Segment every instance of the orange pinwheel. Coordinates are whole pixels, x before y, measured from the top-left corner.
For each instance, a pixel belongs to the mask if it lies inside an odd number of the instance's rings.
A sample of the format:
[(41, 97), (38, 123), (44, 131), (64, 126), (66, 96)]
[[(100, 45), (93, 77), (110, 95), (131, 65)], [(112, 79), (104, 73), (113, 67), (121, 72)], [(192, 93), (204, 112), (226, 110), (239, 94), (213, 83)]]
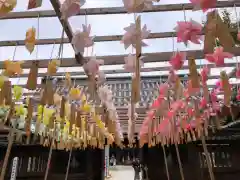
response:
[(0, 0), (0, 17), (3, 16), (4, 16), (8, 13), (12, 11), (16, 6), (17, 2), (16, 0)]
[(9, 76), (18, 75), (22, 74), (23, 70), (21, 67), (21, 66), (23, 62), (24, 61), (15, 61), (5, 60), (4, 62), (4, 66), (5, 72), (4, 70), (4, 75)]
[(60, 61), (58, 60), (54, 60), (50, 61), (48, 65), (47, 74), (51, 76), (52, 75), (54, 75), (57, 71), (57, 69), (60, 65)]
[(30, 53), (30, 55), (33, 51), (36, 43), (36, 36), (35, 38), (36, 34), (36, 30), (33, 26), (32, 28), (28, 29), (26, 33), (25, 45), (27, 49)]

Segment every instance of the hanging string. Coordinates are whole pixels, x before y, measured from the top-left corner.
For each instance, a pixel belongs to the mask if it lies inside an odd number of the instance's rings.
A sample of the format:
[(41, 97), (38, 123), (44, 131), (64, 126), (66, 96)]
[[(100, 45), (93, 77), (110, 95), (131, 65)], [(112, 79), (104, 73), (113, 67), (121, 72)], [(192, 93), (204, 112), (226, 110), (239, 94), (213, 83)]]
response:
[(51, 51), (50, 57), (50, 61), (52, 59), (55, 47), (56, 43), (55, 40)]
[(183, 4), (183, 8), (184, 18), (185, 23), (186, 21), (186, 13), (184, 5)]
[(162, 146), (164, 157), (165, 166), (167, 177), (168, 180), (170, 180), (170, 177), (168, 167), (167, 158), (165, 148), (165, 147), (162, 143)]
[[(37, 23), (37, 41), (39, 41), (40, 33), (40, 29), (39, 31), (40, 27), (40, 14), (38, 14)], [(38, 44), (36, 44), (36, 61), (38, 58)]]
[[(85, 22), (85, 26), (87, 27), (88, 26), (87, 15), (87, 11), (86, 9), (84, 18)], [(86, 49), (86, 56), (88, 56), (88, 52), (89, 48), (88, 46)]]
[[(40, 14), (38, 14), (37, 21), (37, 41), (39, 41), (40, 33)], [(39, 53), (38, 48), (38, 42), (36, 45), (36, 61), (38, 58), (38, 51)], [(37, 93), (36, 89), (33, 95), (35, 96)]]

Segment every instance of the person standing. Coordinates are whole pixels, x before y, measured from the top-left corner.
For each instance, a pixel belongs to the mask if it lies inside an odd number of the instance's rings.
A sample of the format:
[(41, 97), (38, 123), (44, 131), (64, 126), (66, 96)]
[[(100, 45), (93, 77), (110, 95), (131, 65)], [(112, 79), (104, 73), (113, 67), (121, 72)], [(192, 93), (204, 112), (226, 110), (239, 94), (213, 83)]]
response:
[(140, 163), (138, 159), (136, 160), (134, 160), (132, 164), (132, 165), (134, 169), (134, 175), (135, 173), (134, 177), (134, 180), (140, 180), (140, 170), (141, 172)]

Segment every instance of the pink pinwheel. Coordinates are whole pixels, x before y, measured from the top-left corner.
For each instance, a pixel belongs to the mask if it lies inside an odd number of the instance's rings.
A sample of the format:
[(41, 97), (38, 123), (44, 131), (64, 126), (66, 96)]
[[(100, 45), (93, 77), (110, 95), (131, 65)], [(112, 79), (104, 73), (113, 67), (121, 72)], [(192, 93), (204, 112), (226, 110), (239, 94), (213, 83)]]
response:
[(195, 6), (194, 10), (202, 9), (203, 12), (205, 12), (209, 9), (216, 7), (217, 0), (190, 0), (191, 3)]
[(171, 109), (167, 114), (168, 118), (170, 118), (170, 119), (174, 117), (172, 116), (175, 116), (177, 112), (181, 109), (182, 109), (183, 103), (183, 101), (182, 100), (178, 100), (176, 101), (171, 104)]
[(210, 93), (210, 97), (212, 109), (212, 114), (215, 114), (217, 110), (218, 112), (220, 110), (220, 106), (218, 102), (218, 99), (216, 94), (216, 90), (214, 90)]
[(207, 83), (205, 82), (209, 79), (208, 78), (210, 72), (210, 68), (209, 70), (208, 66), (205, 66), (201, 71), (200, 75), (201, 73), (201, 77), (202, 83)]
[(193, 89), (191, 80), (189, 80), (187, 86), (187, 88), (189, 95), (195, 94), (195, 93), (199, 92), (200, 89), (198, 88), (194, 88)]
[(171, 128), (169, 119), (168, 118), (164, 118), (159, 125), (157, 129), (157, 133), (158, 131), (161, 135), (166, 136), (169, 134), (170, 128)]
[[(135, 72), (136, 68), (136, 55), (129, 54), (128, 56), (124, 58), (125, 63), (124, 68), (126, 71), (131, 72)], [(144, 57), (140, 57), (139, 61), (140, 67), (140, 68), (144, 66), (144, 64), (142, 60), (140, 60)]]
[(91, 27), (91, 25), (86, 26), (86, 25), (83, 24), (82, 27), (83, 27), (83, 31), (82, 32), (78, 30), (78, 31), (75, 32), (72, 39), (72, 43), (76, 54), (81, 53), (83, 54), (84, 52), (84, 48), (87, 47), (91, 47), (94, 43), (93, 41), (94, 37), (90, 37)]
[(175, 82), (177, 78), (177, 76), (172, 68), (171, 70), (170, 68), (168, 79), (169, 82)]
[(186, 53), (184, 52), (177, 52), (173, 55), (175, 56), (172, 56), (170, 60), (170, 64), (171, 64), (173, 69), (176, 70), (177, 70), (181, 69), (184, 63), (184, 61), (186, 58)]
[(202, 98), (200, 102), (200, 108), (203, 109), (207, 108), (207, 100), (204, 98)]
[(94, 76), (98, 74), (99, 72), (99, 66), (104, 64), (104, 60), (100, 59), (96, 59), (96, 57), (91, 57), (93, 58), (89, 59), (89, 61), (83, 65), (83, 67), (85, 71), (88, 75), (94, 75)]
[(239, 78), (240, 78), (240, 69), (239, 64), (236, 70), (236, 77)]
[(168, 92), (168, 84), (166, 83), (162, 84), (159, 86), (159, 97), (165, 97), (167, 92)]
[(206, 54), (205, 57), (209, 62), (214, 63), (216, 63), (214, 64), (218, 67), (224, 66), (225, 62), (224, 63), (225, 58), (232, 58), (234, 55), (230, 53), (226, 52), (225, 53), (223, 47), (217, 47), (214, 52), (213, 54)]
[[(129, 26), (123, 29), (126, 31), (122, 38), (121, 43), (123, 43), (126, 50), (131, 44), (134, 47), (136, 47), (136, 42), (138, 37), (142, 40), (148, 37), (151, 31), (149, 30), (147, 30), (147, 26), (145, 24), (141, 31), (141, 36), (140, 38), (139, 36), (136, 29), (136, 25), (135, 23), (131, 23), (130, 26)], [(147, 46), (147, 44), (142, 41), (142, 46)]]
[(213, 103), (217, 102), (218, 99), (216, 94), (216, 90), (213, 90), (210, 94), (211, 102), (215, 102)]
[(182, 21), (176, 23), (178, 24), (177, 27), (175, 29), (177, 33), (177, 42), (183, 42), (186, 46), (188, 42), (188, 41), (192, 41), (191, 42), (196, 44), (200, 44), (201, 36), (202, 25), (199, 23), (193, 20), (192, 20), (188, 22)]
[(216, 85), (216, 89), (222, 89), (222, 84), (221, 80), (219, 80), (214, 84)]
[(98, 75), (97, 80), (98, 85), (99, 85), (103, 84), (106, 80), (106, 76), (103, 71), (98, 71)]
[(194, 114), (194, 109), (190, 107), (187, 108), (187, 113), (189, 117), (193, 116)]
[(238, 89), (237, 96), (238, 97), (236, 97), (239, 102), (240, 100), (240, 89)]
[(66, 19), (72, 16), (77, 15), (80, 11), (80, 7), (84, 5), (86, 1), (87, 0), (65, 0), (61, 6), (60, 10), (62, 13), (62, 18), (65, 19)]
[(107, 85), (103, 85), (105, 86), (100, 86), (98, 89), (98, 94), (101, 101), (103, 103), (106, 105), (107, 104), (109, 104), (109, 102), (112, 102), (112, 96), (113, 98), (112, 92)]

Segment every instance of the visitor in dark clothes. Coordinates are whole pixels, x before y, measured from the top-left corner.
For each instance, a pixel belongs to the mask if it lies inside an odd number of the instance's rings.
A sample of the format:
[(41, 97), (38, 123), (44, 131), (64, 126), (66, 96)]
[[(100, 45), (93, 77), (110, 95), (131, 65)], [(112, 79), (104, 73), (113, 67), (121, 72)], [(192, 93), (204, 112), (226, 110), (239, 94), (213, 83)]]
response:
[(146, 168), (144, 164), (141, 164), (141, 165), (142, 179), (145, 180), (147, 179)]
[(135, 174), (134, 176), (134, 180), (140, 180), (140, 172), (141, 170), (139, 160), (133, 160), (132, 166), (133, 166)]

